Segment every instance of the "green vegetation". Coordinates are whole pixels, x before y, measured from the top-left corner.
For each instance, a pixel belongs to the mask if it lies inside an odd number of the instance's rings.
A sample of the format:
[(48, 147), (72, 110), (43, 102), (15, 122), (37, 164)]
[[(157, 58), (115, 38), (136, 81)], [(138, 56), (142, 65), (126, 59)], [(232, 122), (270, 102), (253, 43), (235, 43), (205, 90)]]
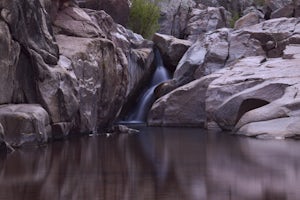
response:
[(130, 12), (128, 27), (134, 31), (135, 32), (140, 34), (145, 38), (151, 38), (154, 33), (159, 29), (159, 25), (158, 20), (160, 16), (160, 10), (158, 6), (157, 5), (157, 1), (155, 1), (155, 3), (150, 2), (147, 0), (133, 0)]
[(235, 22), (240, 18), (240, 14), (239, 13), (235, 11), (235, 12), (232, 13), (232, 16), (229, 22), (230, 27), (233, 28), (234, 28)]

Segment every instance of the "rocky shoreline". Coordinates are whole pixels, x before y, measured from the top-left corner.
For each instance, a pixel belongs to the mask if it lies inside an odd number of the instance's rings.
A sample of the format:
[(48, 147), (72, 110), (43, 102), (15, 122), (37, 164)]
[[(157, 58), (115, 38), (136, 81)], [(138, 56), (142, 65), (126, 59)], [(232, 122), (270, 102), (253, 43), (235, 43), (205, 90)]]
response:
[[(298, 64), (300, 60), (300, 1), (265, 1), (263, 5), (257, 1), (202, 1), (182, 1), (176, 0), (160, 2), (161, 14), (160, 29), (151, 42), (114, 21), (125, 20), (130, 5), (123, 0), (113, 5), (126, 7), (123, 9), (110, 6), (106, 11), (79, 7), (75, 1), (25, 0), (2, 0), (0, 4), (0, 71), (0, 123), (3, 129), (0, 135), (0, 143), (19, 145), (27, 143), (38, 144), (73, 134), (86, 134), (103, 132), (112, 126), (125, 106), (139, 91), (154, 70), (154, 46), (157, 46), (162, 54), (164, 63), (168, 69), (174, 73), (173, 79), (158, 86), (155, 91), (157, 99), (148, 115), (148, 124), (158, 126), (193, 126), (207, 128), (216, 123), (221, 129), (242, 135), (278, 139), (299, 136), (299, 88), (300, 72)], [(109, 15), (114, 9), (125, 11), (120, 13), (123, 19), (114, 19)]]

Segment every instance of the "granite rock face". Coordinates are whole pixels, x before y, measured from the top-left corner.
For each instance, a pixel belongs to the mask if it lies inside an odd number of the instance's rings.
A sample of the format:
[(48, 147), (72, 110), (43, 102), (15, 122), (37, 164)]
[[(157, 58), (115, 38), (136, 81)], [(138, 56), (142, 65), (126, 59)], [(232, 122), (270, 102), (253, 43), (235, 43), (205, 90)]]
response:
[(277, 19), (268, 20), (255, 25), (236, 30), (225, 28), (220, 29), (206, 34), (201, 37), (188, 49), (179, 62), (174, 73), (173, 82), (174, 87), (178, 87), (191, 81), (213, 73), (220, 69), (229, 65), (242, 58), (252, 56), (262, 56), (271, 58), (283, 56), (283, 51), (288, 44), (299, 43), (298, 18), (279, 18)]
[(298, 18), (278, 18), (261, 22), (261, 23), (235, 30), (223, 28), (206, 34), (190, 47), (180, 61), (175, 71), (173, 79), (160, 85), (157, 89), (162, 95), (153, 105), (148, 116), (149, 125), (168, 126), (188, 126), (211, 127), (216, 123), (221, 129), (243, 135), (264, 138), (273, 138), (280, 139), (288, 137), (298, 137), (299, 131), (298, 89), (299, 83), (299, 60), (300, 56)]
[[(1, 71), (0, 102), (1, 106), (0, 113), (4, 121), (0, 122), (3, 126), (4, 140), (17, 146), (27, 143), (34, 144), (42, 143), (52, 139), (64, 137), (70, 134), (91, 133), (100, 132), (111, 126), (118, 116), (126, 101), (137, 92), (142, 83), (153, 71), (153, 43), (115, 23), (111, 17), (103, 11), (98, 11), (79, 8), (74, 1), (53, 1), (53, 5), (47, 0), (34, 0), (10, 1), (0, 1), (0, 10), (1, 14), (0, 23), (0, 42), (1, 58), (0, 65)], [(19, 129), (15, 131), (13, 121), (20, 124)], [(20, 115), (24, 116), (24, 120), (18, 119)], [(41, 111), (44, 116), (39, 116)]]
[[(212, 118), (225, 130), (232, 130), (239, 134), (250, 136), (255, 136), (267, 138), (276, 138), (293, 137), (299, 135), (299, 111), (298, 107), (299, 73), (299, 68), (298, 66), (300, 49), (299, 45), (292, 45), (287, 47), (288, 54), (295, 56), (288, 59), (280, 58), (269, 59), (264, 62), (258, 62), (257, 58), (252, 58), (254, 62), (247, 58), (243, 59), (236, 64), (232, 66), (232, 70), (226, 72), (219, 78), (212, 82), (208, 88), (207, 95), (211, 97), (206, 100), (207, 112), (211, 114)], [(214, 99), (211, 93), (220, 97)], [(229, 80), (225, 76), (230, 76)]]
[(234, 133), (249, 136), (264, 138), (271, 138), (280, 139), (288, 137), (298, 137), (299, 133), (299, 88), (299, 82), (300, 70), (299, 66), (300, 48), (299, 44), (292, 44), (287, 46), (282, 57), (278, 58), (266, 58), (263, 56), (255, 56), (243, 58), (228, 66), (216, 72), (178, 88), (157, 100), (154, 104), (150, 112), (148, 119), (149, 124), (154, 125), (183, 126), (191, 126), (208, 127), (215, 122), (222, 129)]
[(208, 32), (213, 31), (220, 28), (229, 27), (229, 15), (228, 11), (225, 10), (224, 7), (195, 7), (197, 8), (193, 8), (189, 14), (189, 16), (185, 30), (185, 38), (192, 41), (196, 41), (199, 37), (200, 36)]

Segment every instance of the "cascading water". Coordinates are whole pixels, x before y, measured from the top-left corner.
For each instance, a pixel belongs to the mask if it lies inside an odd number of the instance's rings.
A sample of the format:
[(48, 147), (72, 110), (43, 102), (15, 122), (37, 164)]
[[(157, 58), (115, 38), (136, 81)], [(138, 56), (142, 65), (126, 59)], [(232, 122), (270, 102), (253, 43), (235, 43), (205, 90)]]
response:
[(155, 53), (155, 59), (156, 69), (151, 80), (151, 82), (148, 88), (141, 95), (136, 106), (132, 112), (129, 115), (126, 121), (128, 123), (142, 123), (146, 121), (147, 114), (151, 107), (155, 99), (154, 96), (154, 91), (157, 85), (171, 78), (168, 72), (165, 68), (163, 64), (161, 56), (158, 50), (156, 50)]

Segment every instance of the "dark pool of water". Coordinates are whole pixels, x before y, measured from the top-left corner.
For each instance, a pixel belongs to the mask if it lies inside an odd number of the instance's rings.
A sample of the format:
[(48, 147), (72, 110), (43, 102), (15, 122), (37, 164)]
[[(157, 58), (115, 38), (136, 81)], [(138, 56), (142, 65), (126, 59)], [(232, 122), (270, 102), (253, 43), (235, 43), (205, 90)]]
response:
[(148, 200), (253, 200), (265, 199), (276, 200), (295, 200), (300, 198), (300, 141), (269, 141), (244, 138), (215, 133), (210, 133), (197, 129), (159, 128), (152, 128), (140, 127), (141, 131), (140, 135), (119, 135), (106, 138), (105, 136), (89, 137), (78, 138), (54, 143), (42, 148), (25, 148), (17, 151), (0, 160), (0, 200), (10, 199), (15, 200), (27, 199), (56, 200)]

